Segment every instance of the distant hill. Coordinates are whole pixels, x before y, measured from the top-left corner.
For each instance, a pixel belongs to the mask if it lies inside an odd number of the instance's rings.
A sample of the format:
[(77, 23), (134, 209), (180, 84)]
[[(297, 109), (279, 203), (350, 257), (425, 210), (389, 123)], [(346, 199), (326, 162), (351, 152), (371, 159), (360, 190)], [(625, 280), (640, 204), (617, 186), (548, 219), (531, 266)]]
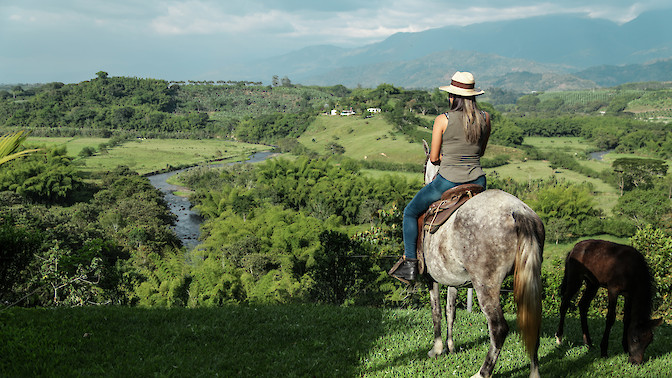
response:
[(574, 73), (577, 77), (594, 82), (601, 86), (606, 87), (614, 86), (630, 82), (667, 81), (672, 81), (672, 59), (667, 59), (650, 63), (625, 65), (621, 66), (605, 65), (593, 67)]
[(444, 51), (409, 61), (381, 63), (355, 67), (346, 67), (333, 70), (322, 75), (317, 75), (303, 79), (301, 83), (320, 85), (332, 85), (334, 80), (348, 87), (374, 87), (381, 83), (389, 83), (406, 88), (432, 88), (449, 83), (452, 74), (467, 67), (477, 75), (478, 85), (482, 88), (497, 87), (519, 92), (587, 89), (597, 87), (594, 82), (570, 75), (566, 67), (540, 64), (529, 60), (507, 58), (492, 54), (485, 54), (462, 51)]
[[(458, 69), (474, 71), (482, 87), (501, 82), (507, 89), (523, 91), (577, 89), (600, 85), (611, 81), (600, 76), (603, 69), (588, 70), (592, 67), (634, 65), (672, 57), (672, 36), (671, 10), (643, 13), (637, 18), (622, 25), (602, 19), (593, 19), (577, 14), (545, 16), (516, 20), (483, 23), (461, 27), (453, 26), (412, 33), (398, 33), (378, 43), (350, 49), (330, 46), (312, 46), (264, 61), (251, 62), (244, 66), (222, 68), (221, 75), (228, 77), (245, 77), (249, 79), (268, 81), (273, 75), (288, 76), (292, 81), (305, 84), (361, 86), (373, 87), (383, 82), (405, 87), (433, 87), (444, 84), (448, 76)], [(658, 66), (645, 65), (642, 69), (652, 71), (648, 75), (656, 80), (663, 72), (654, 73)], [(635, 77), (623, 77), (624, 82), (637, 81)], [(581, 75), (567, 76), (580, 71)], [(522, 75), (527, 80), (518, 82)]]

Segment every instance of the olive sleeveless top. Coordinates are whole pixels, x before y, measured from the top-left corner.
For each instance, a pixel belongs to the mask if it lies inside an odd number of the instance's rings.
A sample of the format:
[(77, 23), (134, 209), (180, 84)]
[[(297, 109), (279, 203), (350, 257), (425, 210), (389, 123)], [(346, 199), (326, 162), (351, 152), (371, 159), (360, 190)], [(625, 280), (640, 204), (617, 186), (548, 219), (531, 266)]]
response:
[(478, 143), (474, 144), (467, 142), (463, 127), (463, 112), (459, 111), (451, 111), (444, 114), (448, 119), (448, 124), (445, 131), (442, 136), (441, 152), (442, 156), (439, 170), (439, 174), (444, 178), (455, 183), (463, 183), (475, 180), (485, 174), (480, 165), (480, 158), (483, 153)]

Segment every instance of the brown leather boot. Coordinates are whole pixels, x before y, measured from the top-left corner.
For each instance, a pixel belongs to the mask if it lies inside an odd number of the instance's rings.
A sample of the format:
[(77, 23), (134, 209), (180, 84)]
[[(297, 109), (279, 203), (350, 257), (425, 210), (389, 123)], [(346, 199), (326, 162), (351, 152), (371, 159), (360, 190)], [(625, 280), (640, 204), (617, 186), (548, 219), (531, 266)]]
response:
[(418, 270), (418, 260), (409, 258), (402, 257), (390, 270), (388, 273), (391, 276), (405, 283), (410, 284), (410, 281), (414, 281), (416, 278)]

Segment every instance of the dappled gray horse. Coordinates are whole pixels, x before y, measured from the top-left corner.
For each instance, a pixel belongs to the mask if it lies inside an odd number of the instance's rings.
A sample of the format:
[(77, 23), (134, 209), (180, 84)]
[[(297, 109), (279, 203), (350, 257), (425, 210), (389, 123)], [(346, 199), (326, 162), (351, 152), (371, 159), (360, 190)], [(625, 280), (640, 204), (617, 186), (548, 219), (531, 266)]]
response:
[[(441, 311), (439, 295), (439, 284), (449, 285), (446, 309), (447, 331), (446, 343), (449, 352), (454, 353), (455, 349), (452, 337), (452, 329), (455, 316), (456, 288), (471, 283), (477, 294), (480, 307), (487, 319), (490, 339), (490, 347), (480, 371), (473, 377), (489, 377), (492, 373), (502, 347), (509, 330), (500, 305), (500, 288), (507, 274), (514, 273), (514, 295), (517, 305), (517, 319), (523, 341), (531, 361), (531, 377), (539, 377), (538, 353), (541, 319), (541, 283), (540, 274), (545, 233), (543, 224), (537, 214), (518, 198), (500, 190), (486, 190), (467, 201), (433, 234), (425, 231), (423, 246), (426, 269), (430, 282), (430, 293), (435, 342), (428, 356), (434, 357), (444, 352), (441, 331)], [(429, 183), (436, 175), (439, 166), (425, 163), (425, 183)], [(425, 150), (429, 159), (428, 147), (425, 142)]]

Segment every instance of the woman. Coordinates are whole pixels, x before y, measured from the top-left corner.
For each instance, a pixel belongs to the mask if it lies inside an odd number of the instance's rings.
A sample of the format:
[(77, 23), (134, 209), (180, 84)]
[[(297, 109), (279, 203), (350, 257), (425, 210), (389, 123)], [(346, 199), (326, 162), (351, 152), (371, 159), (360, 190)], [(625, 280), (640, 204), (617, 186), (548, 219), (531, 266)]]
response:
[(486, 187), (486, 177), (480, 165), (480, 157), (484, 154), (490, 134), (490, 115), (478, 109), (475, 97), (485, 92), (475, 88), (474, 76), (470, 73), (457, 71), (452, 78), (451, 85), (438, 88), (449, 93), (450, 111), (436, 117), (433, 128), (430, 155), (431, 164), (439, 165), (439, 172), (436, 178), (420, 190), (404, 209), (403, 223), (404, 255), (388, 274), (406, 283), (416, 278), (418, 267), (416, 252), (418, 231), (418, 217), (429, 208), (430, 204), (440, 199), (444, 191), (459, 185), (473, 183)]

